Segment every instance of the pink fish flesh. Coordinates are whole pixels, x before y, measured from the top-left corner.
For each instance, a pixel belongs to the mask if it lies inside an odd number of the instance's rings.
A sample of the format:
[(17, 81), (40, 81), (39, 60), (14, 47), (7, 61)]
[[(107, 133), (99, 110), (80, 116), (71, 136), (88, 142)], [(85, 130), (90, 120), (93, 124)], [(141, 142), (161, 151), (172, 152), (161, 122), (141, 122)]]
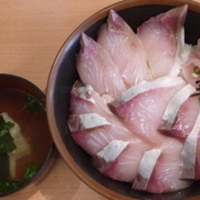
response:
[[(166, 107), (166, 109), (162, 118), (162, 121), (158, 129), (161, 133), (167, 134), (171, 134), (177, 136), (184, 137), (187, 135), (184, 135), (177, 131), (177, 132), (173, 129), (177, 127), (174, 126), (175, 123), (178, 119), (178, 113), (180, 110), (181, 106), (190, 96), (194, 94), (196, 90), (195, 89), (192, 85), (188, 84), (180, 90), (175, 94), (173, 98), (171, 98), (171, 99)], [(181, 120), (182, 122), (184, 121), (182, 120)], [(190, 110), (192, 110), (191, 108)], [(182, 130), (184, 130), (183, 128)]]
[(185, 141), (184, 146), (181, 153), (182, 157), (182, 163), (183, 173), (182, 178), (189, 179), (200, 179), (199, 166), (200, 161), (199, 148), (200, 150), (199, 143), (200, 145), (199, 136), (200, 132), (199, 128), (200, 118), (200, 113), (198, 113), (198, 115), (192, 130), (191, 131)]
[(133, 31), (125, 21), (114, 11), (111, 9), (108, 18), (107, 23), (103, 25), (98, 36), (97, 42), (101, 45), (110, 53), (112, 60), (116, 63), (119, 68), (120, 73), (123, 80), (125, 84), (129, 87), (138, 83), (144, 80), (153, 80), (148, 66), (146, 57), (145, 50), (141, 42)]
[[(143, 23), (137, 30), (137, 34), (143, 45), (146, 50), (147, 59), (154, 78), (157, 78), (163, 76), (172, 75), (176, 75), (179, 73), (179, 69), (177, 70), (172, 67), (177, 67), (176, 60), (177, 56), (181, 55), (181, 52), (176, 52), (183, 49), (178, 46), (184, 46), (181, 39), (179, 42), (178, 38), (185, 37), (180, 34), (184, 34), (183, 25), (186, 17), (187, 11), (187, 5), (175, 8), (151, 18)], [(179, 64), (177, 68), (180, 68)]]
[(163, 144), (162, 145), (163, 150), (163, 154), (157, 162), (148, 185), (147, 191), (154, 193), (159, 193), (176, 191), (190, 186), (193, 182), (194, 181), (188, 180), (186, 180), (182, 179), (182, 175), (183, 171), (181, 168), (181, 151), (183, 147), (183, 142), (175, 139), (173, 138), (167, 138)]
[(97, 92), (102, 95), (103, 94), (108, 94), (114, 97), (116, 97), (122, 92), (126, 89), (117, 66), (113, 61), (107, 51), (91, 38), (87, 36), (84, 34), (82, 34), (81, 41), (81, 47), (77, 61), (77, 69), (80, 77), (82, 81), (85, 85), (91, 85), (94, 89)]
[(149, 144), (141, 140), (133, 140), (135, 141), (131, 141), (128, 146), (109, 168), (103, 172), (103, 174), (115, 180), (118, 180), (128, 182), (133, 182), (136, 176), (139, 163), (145, 151), (153, 147)]
[(189, 134), (193, 127), (197, 117), (200, 110), (200, 106), (198, 98), (195, 96), (191, 96), (181, 105), (179, 109), (175, 119), (172, 125), (165, 127), (165, 130), (160, 130), (161, 127), (159, 127), (159, 130), (164, 133), (168, 135), (172, 135), (176, 137), (182, 138), (186, 138)]
[[(127, 127), (131, 130), (135, 131), (139, 135), (144, 138), (148, 140), (156, 143), (160, 143), (165, 137), (156, 130), (159, 126), (163, 115), (167, 105), (171, 98), (183, 87), (185, 83), (183, 80), (175, 79), (173, 84), (172, 77), (164, 77), (157, 81), (156, 80), (156, 84), (151, 84), (153, 85), (152, 89), (148, 89), (145, 91), (141, 90), (142, 92), (134, 96), (135, 86), (133, 89), (133, 93), (130, 92), (131, 99), (126, 94), (124, 98), (119, 97), (119, 101), (116, 101), (112, 104), (116, 113), (125, 123)], [(161, 85), (166, 81), (167, 83), (169, 79), (171, 84), (167, 88), (167, 84), (165, 82), (166, 88)], [(148, 85), (148, 81), (146, 84)]]

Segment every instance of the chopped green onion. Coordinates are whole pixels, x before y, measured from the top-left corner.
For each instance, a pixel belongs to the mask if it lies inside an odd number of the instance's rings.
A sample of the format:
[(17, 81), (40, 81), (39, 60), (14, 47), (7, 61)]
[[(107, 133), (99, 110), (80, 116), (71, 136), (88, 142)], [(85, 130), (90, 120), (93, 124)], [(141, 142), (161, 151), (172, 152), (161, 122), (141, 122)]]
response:
[(33, 162), (29, 162), (31, 163), (26, 164), (24, 173), (23, 174), (23, 178), (26, 180), (31, 180), (29, 179), (33, 178), (40, 168), (37, 163)]
[(194, 73), (193, 72), (191, 76), (194, 78), (198, 78), (200, 76), (198, 74)]
[(27, 98), (27, 102), (25, 106), (25, 108), (29, 109), (32, 113), (38, 112), (45, 109), (42, 103), (40, 102), (32, 96), (30, 95), (28, 95)]
[(2, 153), (11, 152), (17, 148), (13, 140), (13, 139), (10, 138), (8, 134), (7, 134), (5, 138), (4, 136), (4, 138), (0, 140), (0, 153)]
[(196, 65), (193, 69), (193, 71), (194, 73), (199, 75), (200, 73), (200, 68), (197, 66)]
[(14, 123), (10, 122), (2, 122), (4, 123), (0, 123), (0, 137), (5, 136), (3, 135), (7, 134), (8, 130), (13, 127), (14, 127)]
[(9, 192), (15, 190), (20, 186), (20, 182), (19, 181), (11, 180), (0, 180), (0, 192)]

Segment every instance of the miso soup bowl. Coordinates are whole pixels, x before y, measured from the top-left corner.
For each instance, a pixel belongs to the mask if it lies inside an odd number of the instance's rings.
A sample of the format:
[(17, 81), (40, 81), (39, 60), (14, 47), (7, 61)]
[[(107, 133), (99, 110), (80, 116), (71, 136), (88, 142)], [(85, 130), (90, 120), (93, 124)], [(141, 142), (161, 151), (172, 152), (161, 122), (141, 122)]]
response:
[(90, 156), (77, 145), (71, 136), (67, 123), (69, 113), (70, 97), (70, 91), (75, 81), (79, 78), (75, 67), (76, 63), (76, 57), (79, 51), (80, 46), (79, 43), (80, 35), (83, 31), (92, 38), (96, 39), (98, 31), (101, 26), (106, 20), (109, 10), (112, 9), (118, 12), (121, 17), (135, 30), (139, 25), (150, 17), (168, 10), (173, 7), (188, 4), (189, 10), (185, 24), (186, 36), (186, 43), (195, 44), (200, 34), (200, 4), (192, 0), (126, 0), (107, 7), (97, 12), (81, 24), (67, 39), (64, 43), (59, 52), (52, 67), (49, 77), (47, 89), (47, 112), (50, 129), (56, 145), (63, 158), (75, 174), (90, 187), (100, 194), (109, 199), (118, 200), (131, 200), (135, 199), (152, 200), (178, 200), (192, 198), (200, 198), (200, 182), (196, 181), (191, 187), (177, 192), (161, 194), (150, 194), (133, 190), (129, 184), (109, 179), (100, 173), (99, 173), (90, 161)]
[[(14, 195), (26, 192), (33, 188), (42, 181), (43, 181), (50, 172), (56, 160), (58, 154), (51, 135), (47, 121), (45, 100), (46, 98), (44, 93), (35, 85), (29, 81), (21, 77), (9, 74), (0, 74), (0, 114), (6, 113), (8, 117), (8, 122), (15, 123), (14, 128), (17, 127), (14, 132), (9, 128), (10, 133), (14, 139), (14, 143), (16, 144), (17, 148), (6, 154), (8, 159), (4, 159), (4, 163), (9, 162), (10, 167), (2, 169), (2, 159), (1, 162), (1, 169), (6, 176), (1, 175), (0, 186), (2, 180), (5, 181), (10, 180), (21, 181), (18, 187), (8, 191), (0, 191), (0, 197), (5, 196), (9, 196), (10, 199), (14, 199)], [(34, 168), (32, 176), (30, 173), (28, 179), (23, 176), (26, 169), (25, 165), (32, 162), (30, 170)], [(18, 136), (15, 137), (16, 131)]]

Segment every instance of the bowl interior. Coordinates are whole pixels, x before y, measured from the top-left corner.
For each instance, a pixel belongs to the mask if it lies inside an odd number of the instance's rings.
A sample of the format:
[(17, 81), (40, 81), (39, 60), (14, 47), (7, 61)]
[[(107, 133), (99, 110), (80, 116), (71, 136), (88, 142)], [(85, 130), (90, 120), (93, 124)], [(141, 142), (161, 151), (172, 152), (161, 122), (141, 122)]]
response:
[[(4, 196), (19, 190), (23, 188), (33, 182), (36, 183), (36, 178), (41, 177), (42, 172), (44, 173), (54, 153), (54, 146), (47, 121), (45, 105), (45, 96), (43, 92), (32, 83), (20, 77), (12, 75), (4, 74), (0, 74), (0, 101), (1, 105), (0, 109), (0, 113), (6, 113), (13, 121), (19, 125), (22, 134), (24, 139), (19, 139), (18, 140), (19, 136), (15, 137), (14, 141), (17, 146), (15, 153), (9, 154), (9, 158), (10, 172), (13, 171), (13, 165), (15, 169), (15, 178), (7, 176), (8, 177), (18, 181), (20, 181), (20, 186), (16, 189), (6, 192), (0, 192), (0, 196)], [(26, 163), (35, 162), (39, 168), (39, 170), (36, 175), (32, 178), (28, 180), (24, 179), (22, 175), (24, 171)], [(41, 107), (37, 107), (38, 104), (32, 103), (32, 100), (36, 100), (40, 103)]]
[[(132, 190), (130, 184), (114, 181), (102, 175), (95, 169), (90, 161), (90, 156), (81, 149), (74, 141), (71, 136), (66, 123), (69, 114), (70, 96), (70, 91), (74, 82), (79, 78), (75, 68), (76, 56), (79, 50), (79, 41), (80, 33), (84, 32), (92, 38), (96, 39), (100, 27), (106, 20), (106, 16), (110, 8), (117, 10), (119, 14), (132, 28), (135, 32), (139, 25), (150, 17), (168, 10), (174, 6), (166, 5), (158, 5), (156, 4), (136, 6), (131, 5), (131, 1), (125, 5), (121, 11), (121, 6), (115, 5), (112, 7), (107, 8), (81, 25), (69, 38), (65, 43), (58, 56), (54, 64), (49, 81), (47, 95), (47, 99), (49, 106), (46, 108), (50, 110), (48, 115), (50, 123), (56, 123), (51, 125), (53, 137), (60, 152), (65, 160), (75, 173), (92, 188), (106, 196), (121, 199), (121, 198), (128, 199), (136, 198), (143, 199), (161, 199), (163, 200), (172, 199), (176, 200), (186, 198), (200, 194), (200, 185), (198, 181), (190, 187), (182, 191), (166, 194), (155, 195)], [(200, 31), (200, 15), (197, 11), (192, 11), (190, 6), (185, 24), (186, 38), (186, 42), (192, 44), (196, 44)], [(92, 186), (90, 179), (95, 180), (99, 185)], [(176, 5), (183, 5), (183, 2), (180, 2)], [(112, 192), (109, 194), (108, 189)], [(176, 1), (171, 1), (175, 4)], [(63, 147), (61, 143), (65, 145)]]

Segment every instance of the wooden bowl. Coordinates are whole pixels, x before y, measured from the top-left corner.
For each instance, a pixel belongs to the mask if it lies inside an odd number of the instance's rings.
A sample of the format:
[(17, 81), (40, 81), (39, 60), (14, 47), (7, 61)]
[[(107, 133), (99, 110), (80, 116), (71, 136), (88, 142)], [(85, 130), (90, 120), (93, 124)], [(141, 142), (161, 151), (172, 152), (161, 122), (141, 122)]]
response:
[(181, 191), (163, 194), (149, 194), (132, 190), (129, 184), (112, 180), (99, 173), (95, 168), (90, 161), (90, 156), (77, 145), (72, 138), (67, 125), (67, 121), (69, 113), (70, 95), (70, 91), (74, 82), (79, 78), (75, 66), (76, 56), (79, 50), (79, 41), (80, 35), (83, 31), (92, 38), (96, 39), (99, 27), (106, 21), (110, 8), (117, 11), (120, 15), (132, 28), (134, 32), (139, 25), (150, 17), (167, 10), (175, 6), (180, 6), (186, 3), (190, 6), (185, 24), (186, 38), (186, 43), (196, 44), (200, 31), (200, 4), (192, 0), (167, 0), (163, 1), (157, 0), (127, 0), (115, 4), (103, 9), (96, 13), (80, 25), (68, 38), (63, 45), (56, 58), (49, 76), (47, 91), (47, 112), (50, 129), (56, 145), (61, 155), (72, 170), (80, 179), (97, 192), (110, 199), (121, 199), (125, 200), (142, 199), (155, 200), (159, 199), (166, 200), (172, 199), (174, 200), (185, 199), (194, 196), (199, 195), (200, 191), (200, 185), (198, 180), (190, 187)]

